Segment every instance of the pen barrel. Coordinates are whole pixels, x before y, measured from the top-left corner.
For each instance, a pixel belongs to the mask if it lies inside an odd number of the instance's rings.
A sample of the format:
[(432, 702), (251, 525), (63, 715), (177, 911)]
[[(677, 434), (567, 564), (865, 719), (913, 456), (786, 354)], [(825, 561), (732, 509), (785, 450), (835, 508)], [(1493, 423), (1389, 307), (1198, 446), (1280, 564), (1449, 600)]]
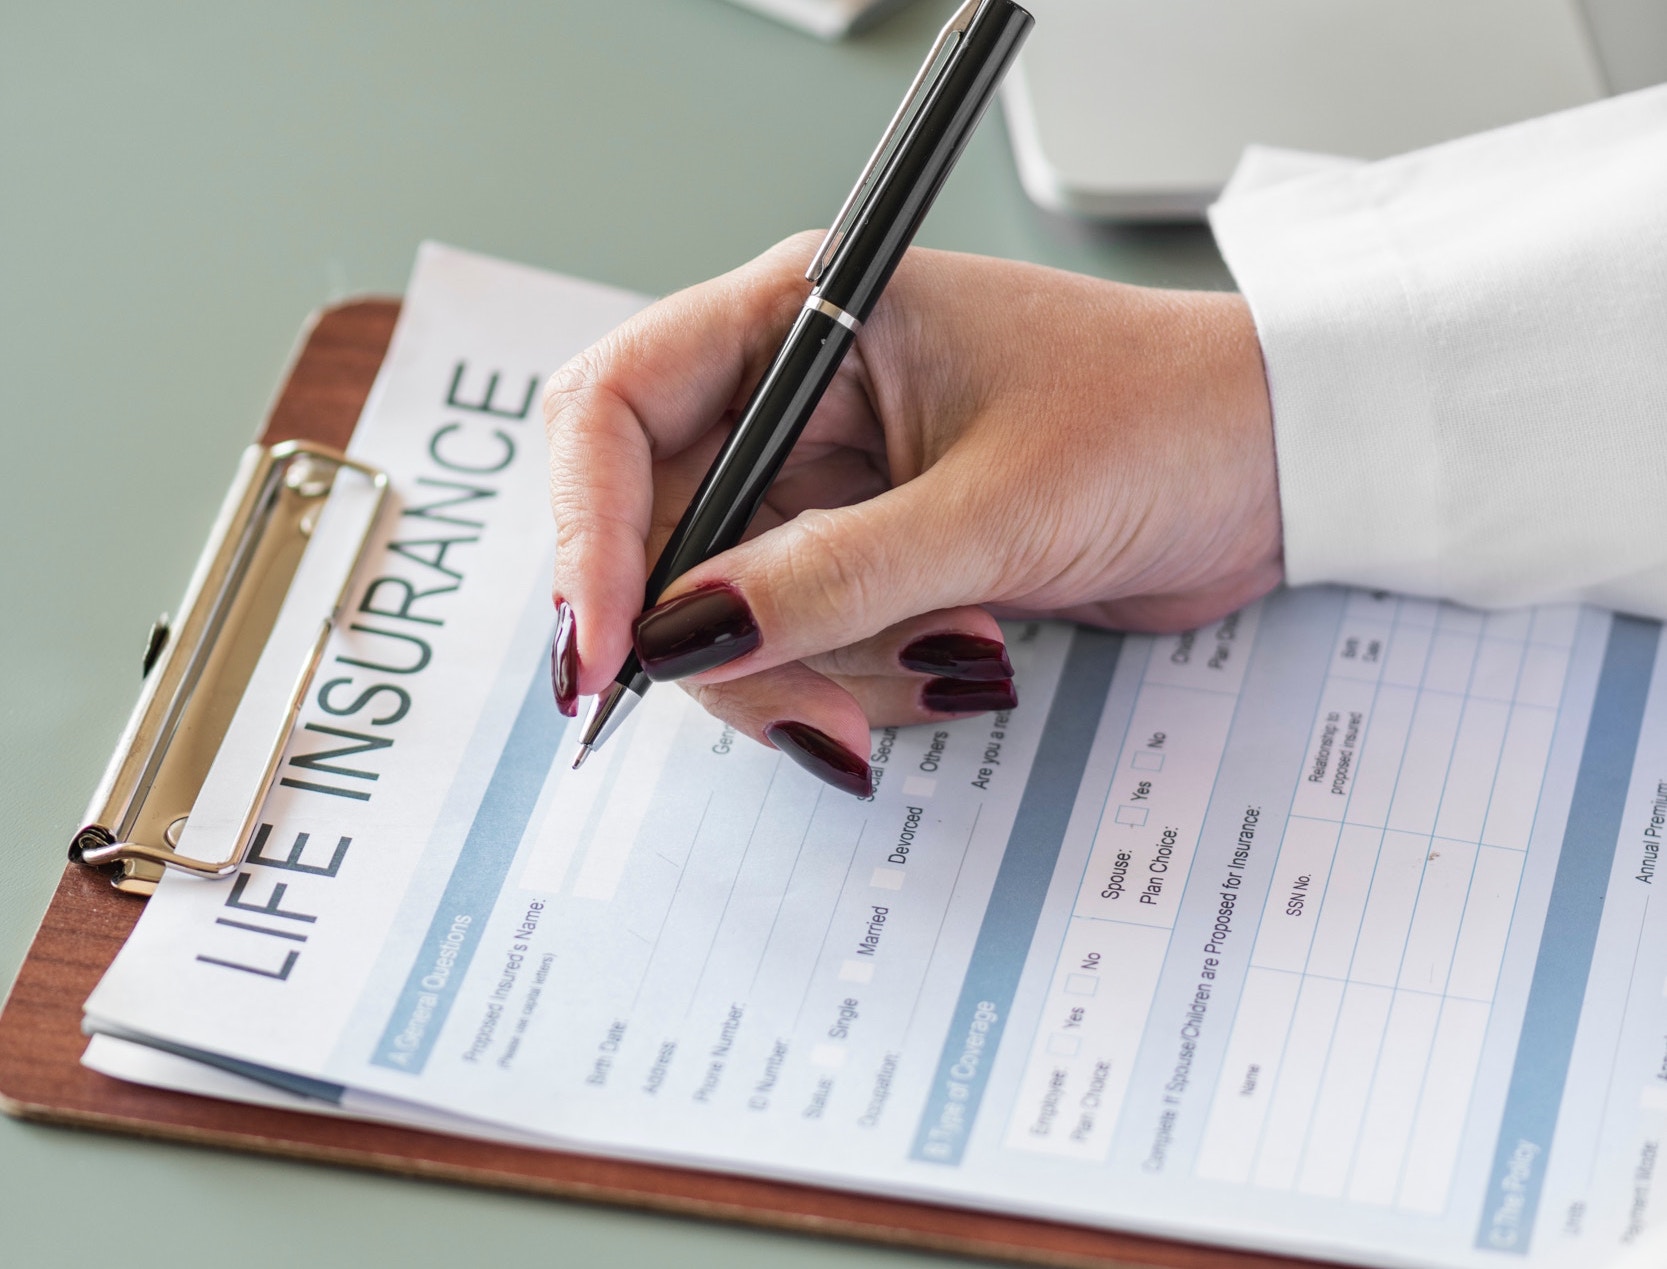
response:
[(985, 0), (960, 38), (878, 175), (855, 223), (847, 230), (817, 288), (817, 294), (864, 322), (979, 122), (1035, 20), (1026, 10), (1008, 0)]
[[(880, 170), (812, 293), (859, 323), (865, 320), (924, 219), (1034, 22), (1029, 12), (1010, 0), (982, 0), (969, 24), (943, 56), (938, 72)], [(660, 554), (645, 587), (645, 608), (653, 607), (672, 582), (695, 566), (738, 543), (824, 393), (854, 337), (853, 330), (824, 311), (809, 307), (802, 309), (780, 351), (753, 392), (737, 424)], [(639, 692), (648, 684), (634, 653), (620, 670), (616, 680)]]
[(645, 607), (652, 607), (670, 583), (689, 569), (738, 543), (835, 374), (854, 336), (851, 331), (823, 312), (802, 309), (778, 354), (751, 395), (740, 418), (667, 543), (646, 584)]

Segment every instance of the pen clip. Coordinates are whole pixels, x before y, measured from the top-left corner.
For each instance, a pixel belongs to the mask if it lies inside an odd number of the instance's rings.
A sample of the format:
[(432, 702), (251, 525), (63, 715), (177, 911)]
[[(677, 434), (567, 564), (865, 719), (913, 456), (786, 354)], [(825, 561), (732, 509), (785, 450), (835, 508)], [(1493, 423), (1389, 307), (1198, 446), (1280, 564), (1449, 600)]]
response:
[(850, 226), (861, 214), (876, 177), (895, 140), (903, 130), (915, 105), (936, 80), (932, 72), (952, 42), (966, 32), (983, 0), (966, 0), (939, 33), (898, 108), (819, 247), (804, 275), (814, 286), (820, 281)]

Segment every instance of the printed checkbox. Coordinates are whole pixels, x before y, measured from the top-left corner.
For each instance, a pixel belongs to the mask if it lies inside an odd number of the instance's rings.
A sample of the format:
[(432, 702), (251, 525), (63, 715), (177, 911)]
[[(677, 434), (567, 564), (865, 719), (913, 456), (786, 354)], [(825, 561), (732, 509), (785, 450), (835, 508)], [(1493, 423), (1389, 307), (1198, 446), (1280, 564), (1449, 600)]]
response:
[(831, 1044), (817, 1044), (811, 1049), (810, 1060), (814, 1066), (830, 1069), (837, 1069), (843, 1066), (846, 1056), (845, 1050), (839, 1046)]
[(903, 870), (895, 868), (880, 867), (874, 869), (870, 881), (870, 887), (891, 890), (900, 890), (903, 886), (905, 875)]
[(1130, 764), (1133, 769), (1145, 771), (1162, 771), (1164, 764), (1164, 755), (1150, 750), (1139, 750), (1134, 753)]
[(868, 983), (872, 980), (874, 968), (873, 962), (848, 959), (842, 962), (838, 975), (838, 979), (843, 982)]
[(1063, 989), (1066, 994), (1081, 996), (1092, 996), (1097, 992), (1098, 980), (1094, 975), (1079, 973), (1071, 973), (1066, 978)]
[(924, 798), (928, 798), (934, 795), (937, 782), (935, 778), (917, 775), (910, 775), (903, 780), (902, 789), (904, 795)]
[(1076, 1056), (1080, 1048), (1080, 1038), (1074, 1035), (1054, 1034), (1049, 1037), (1047, 1050), (1050, 1055), (1064, 1057), (1071, 1057)]
[(1148, 813), (1147, 808), (1128, 805), (1120, 805), (1115, 816), (1115, 822), (1122, 825), (1131, 826), (1143, 826), (1147, 823)]

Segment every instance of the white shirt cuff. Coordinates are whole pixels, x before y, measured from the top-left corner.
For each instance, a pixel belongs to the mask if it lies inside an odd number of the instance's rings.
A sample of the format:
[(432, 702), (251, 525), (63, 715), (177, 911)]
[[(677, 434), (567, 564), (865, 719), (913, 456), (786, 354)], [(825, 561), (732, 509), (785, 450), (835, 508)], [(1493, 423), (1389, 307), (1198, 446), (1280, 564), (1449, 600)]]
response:
[(1371, 164), (1338, 167), (1322, 158), (1252, 152), (1210, 216), (1218, 244), (1252, 311), (1262, 346), (1273, 409), (1287, 577), (1292, 584), (1334, 581), (1447, 597), (1484, 606), (1575, 599), (1667, 616), (1667, 286), (1667, 85)]

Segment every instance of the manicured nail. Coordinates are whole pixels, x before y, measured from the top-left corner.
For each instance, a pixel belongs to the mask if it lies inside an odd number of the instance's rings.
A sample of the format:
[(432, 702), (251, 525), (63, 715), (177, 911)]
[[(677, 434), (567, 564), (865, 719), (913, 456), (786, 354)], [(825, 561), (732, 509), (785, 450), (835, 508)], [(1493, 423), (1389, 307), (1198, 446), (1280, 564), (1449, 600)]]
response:
[(659, 681), (680, 679), (720, 666), (757, 649), (762, 638), (755, 619), (740, 594), (733, 587), (720, 583), (701, 588), (664, 603), (639, 616), (634, 627), (635, 650), (649, 678)]
[(926, 681), (921, 692), (921, 703), (929, 710), (945, 713), (971, 713), (1013, 709), (1017, 704), (1016, 689), (1011, 679), (989, 682), (982, 682), (948, 678), (937, 678)]
[(572, 608), (564, 599), (556, 603), (556, 626), (551, 655), (551, 675), (553, 691), (557, 707), (562, 714), (569, 717), (576, 717), (579, 674), (575, 618)]
[(908, 670), (959, 680), (986, 681), (1012, 678), (1013, 672), (1004, 644), (999, 641), (963, 633), (946, 633), (925, 636), (907, 645), (899, 655), (899, 663)]
[(872, 790), (872, 774), (867, 761), (818, 729), (797, 721), (778, 721), (767, 726), (764, 731), (766, 738), (779, 750), (798, 765), (834, 788), (860, 798), (870, 797)]

